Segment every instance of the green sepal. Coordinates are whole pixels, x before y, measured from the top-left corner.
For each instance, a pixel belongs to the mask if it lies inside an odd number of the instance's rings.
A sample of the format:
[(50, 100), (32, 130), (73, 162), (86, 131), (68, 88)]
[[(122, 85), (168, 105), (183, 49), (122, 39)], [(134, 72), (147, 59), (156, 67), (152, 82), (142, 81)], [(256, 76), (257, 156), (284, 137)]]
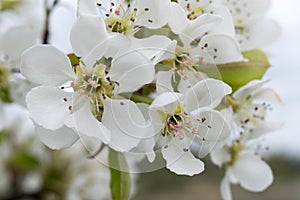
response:
[(79, 57), (78, 57), (73, 53), (67, 55), (72, 65), (73, 66), (77, 65), (80, 61)]
[(128, 172), (128, 165), (125, 157), (122, 153), (114, 151), (115, 150), (110, 149), (109, 152), (109, 160), (110, 168), (111, 180), (110, 185), (112, 197), (113, 200), (128, 200), (130, 196), (130, 188), (131, 186), (130, 175)]

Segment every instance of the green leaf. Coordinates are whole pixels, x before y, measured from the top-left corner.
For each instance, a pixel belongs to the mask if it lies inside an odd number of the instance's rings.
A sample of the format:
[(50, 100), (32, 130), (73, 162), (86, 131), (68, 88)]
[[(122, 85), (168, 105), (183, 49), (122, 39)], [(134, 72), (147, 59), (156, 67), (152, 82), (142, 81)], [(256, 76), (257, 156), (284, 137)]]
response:
[(130, 174), (124, 171), (128, 171), (128, 166), (125, 158), (123, 154), (119, 152), (113, 151), (115, 150), (110, 149), (109, 154), (109, 159), (111, 178), (111, 183), (110, 183), (112, 198), (114, 200), (128, 200), (130, 196), (130, 184), (131, 186), (130, 179)]
[(243, 86), (252, 80), (261, 79), (266, 72), (270, 66), (269, 60), (264, 52), (259, 50), (252, 50), (243, 52), (243, 57), (249, 61), (232, 63), (217, 65), (218, 71), (214, 68), (210, 66), (201, 69), (201, 71), (205, 73), (210, 77), (218, 79), (221, 79), (232, 87), (233, 91), (235, 91), (239, 88)]
[(19, 0), (2, 0), (0, 7), (0, 11), (2, 11), (12, 9), (19, 4), (20, 4), (21, 1)]

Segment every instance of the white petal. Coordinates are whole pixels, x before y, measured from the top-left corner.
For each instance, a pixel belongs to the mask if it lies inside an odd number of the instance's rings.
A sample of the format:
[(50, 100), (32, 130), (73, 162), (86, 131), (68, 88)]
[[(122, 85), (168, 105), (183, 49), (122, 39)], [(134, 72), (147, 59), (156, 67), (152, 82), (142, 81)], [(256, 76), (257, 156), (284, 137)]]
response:
[(231, 155), (228, 147), (226, 146), (221, 147), (223, 148), (216, 148), (211, 151), (210, 155), (212, 162), (216, 165), (220, 167), (225, 163), (230, 161), (231, 157)]
[(178, 85), (178, 88), (177, 88), (179, 92), (184, 93), (189, 89), (200, 81), (204, 79), (209, 78), (203, 73), (195, 74), (195, 73), (188, 70), (186, 70), (184, 74), (184, 77), (186, 78), (181, 78)]
[(45, 129), (40, 126), (36, 125), (36, 126), (35, 130), (40, 140), (48, 147), (55, 150), (58, 150), (70, 147), (79, 139), (78, 135), (70, 128), (63, 126), (62, 128), (55, 130), (51, 130)]
[(265, 84), (269, 81), (257, 80), (252, 80), (254, 81), (250, 81), (249, 83), (242, 87), (237, 90), (233, 95), (234, 98), (240, 101), (244, 101), (243, 100), (250, 95), (255, 91), (259, 89)]
[(248, 140), (260, 137), (266, 134), (270, 133), (279, 129), (282, 127), (283, 127), (284, 123), (282, 122), (262, 122), (262, 123), (255, 127), (249, 134)]
[(104, 111), (102, 121), (105, 126), (112, 132), (111, 137), (111, 142), (109, 143), (110, 147), (118, 151), (128, 151), (133, 148), (137, 146), (141, 139), (149, 138), (153, 137), (154, 132), (151, 125), (146, 122), (142, 113), (136, 105), (135, 103), (129, 100), (112, 100), (108, 98), (104, 101)]
[(234, 21), (232, 16), (228, 8), (225, 6), (218, 4), (215, 4), (208, 6), (206, 10), (206, 13), (212, 13), (216, 15), (219, 15), (223, 19), (219, 24), (208, 31), (209, 34), (217, 33), (220, 34), (226, 34), (231, 36), (235, 36), (235, 32)]
[[(19, 61), (20, 57), (24, 50), (34, 45), (37, 41), (38, 35), (35, 31), (30, 28), (26, 26), (16, 26), (18, 27), (13, 27), (7, 30), (3, 36), (3, 52), (8, 58), (8, 60), (13, 61), (17, 67), (18, 69)], [(22, 35), (22, 37), (19, 36)]]
[(222, 18), (217, 15), (216, 15), (205, 14), (198, 17), (194, 20), (190, 21), (181, 33), (179, 33), (180, 38), (183, 43), (185, 47), (190, 45), (191, 42), (195, 39), (202, 36), (207, 32), (213, 27), (218, 25), (222, 19)]
[(260, 192), (264, 190), (269, 186), (270, 186), (273, 181), (273, 176), (271, 168), (263, 161), (258, 156), (247, 154), (243, 154), (245, 155), (241, 155), (232, 168), (234, 175), (239, 181), (241, 186), (246, 189), (253, 192)]
[(164, 36), (156, 35), (150, 37), (141, 39), (131, 38), (133, 49), (134, 49), (139, 52), (140, 52), (148, 58), (154, 63), (156, 64), (164, 60), (170, 59), (171, 58), (175, 58), (175, 49), (177, 45), (177, 43), (174, 39), (173, 41), (168, 38)]
[(72, 69), (72, 66), (70, 62), (69, 58), (56, 48), (52, 46), (43, 45), (39, 45), (30, 48), (23, 53), (21, 63), (21, 71), (24, 76), (31, 81), (35, 83), (43, 85), (56, 86), (62, 85), (64, 83), (71, 80), (75, 80), (76, 77)]
[[(171, 3), (170, 0), (144, 0), (142, 1), (138, 0), (136, 6), (139, 12), (144, 12), (141, 16), (137, 18), (136, 24), (138, 25), (142, 25), (152, 29), (157, 29), (164, 26), (167, 22), (169, 18), (170, 14), (170, 7)], [(147, 11), (143, 11), (147, 8), (150, 9)]]
[(214, 108), (215, 107), (219, 104), (224, 96), (231, 93), (231, 89), (228, 85), (221, 81), (213, 79), (205, 79), (199, 82), (187, 91), (184, 95), (183, 100), (188, 112), (190, 112), (197, 109), (201, 107), (206, 107), (206, 106)]
[(221, 183), (220, 188), (222, 199), (223, 200), (232, 200), (232, 196), (231, 191), (230, 182), (226, 176), (222, 179)]
[(149, 139), (145, 139), (141, 140), (137, 147), (133, 150), (133, 152), (144, 155), (146, 154), (147, 158), (149, 162), (153, 162), (155, 159), (156, 155), (154, 151), (155, 142), (154, 138), (147, 138)]
[(119, 83), (121, 85), (117, 89), (116, 93), (132, 92), (137, 90), (145, 84), (152, 82), (154, 78), (155, 72), (153, 63), (141, 53), (131, 49), (125, 51), (121, 52), (113, 58), (109, 75), (111, 79)]
[(248, 0), (233, 1), (235, 0), (226, 0), (228, 1), (223, 1), (224, 3), (231, 11), (234, 19), (238, 20), (249, 21), (254, 21), (258, 22), (259, 21), (263, 18), (267, 11), (270, 6), (270, 0), (252, 0), (250, 4)]
[(200, 160), (195, 158), (192, 153), (188, 150), (189, 151), (185, 151), (184, 148), (186, 148), (183, 143), (179, 141), (180, 142), (175, 141), (178, 139), (173, 139), (168, 145), (162, 148), (162, 154), (167, 163), (167, 168), (179, 175), (185, 175), (192, 176), (196, 174), (198, 174), (204, 171), (204, 163)]
[(170, 17), (169, 20), (168, 24), (173, 32), (176, 34), (181, 33), (184, 29), (188, 23), (188, 20), (184, 11), (177, 3), (173, 2), (171, 4), (171, 15), (169, 16), (177, 16), (175, 17)]
[(157, 97), (156, 98), (152, 103), (149, 108), (150, 109), (163, 109), (167, 112), (169, 113), (173, 113), (176, 107), (180, 102), (182, 95), (183, 94), (171, 92), (167, 92), (162, 94)]
[(112, 58), (116, 56), (117, 53), (123, 49), (125, 49), (131, 46), (131, 41), (130, 37), (128, 37), (122, 34), (116, 33), (111, 33), (109, 34), (108, 49), (106, 53), (105, 52), (105, 57), (108, 58), (112, 57)]
[(41, 86), (34, 88), (27, 94), (26, 99), (27, 106), (33, 120), (39, 125), (47, 129), (55, 130), (62, 127), (64, 124), (64, 120), (71, 114), (71, 110), (69, 108), (79, 97), (73, 93), (62, 91), (61, 89), (47, 86)]
[(97, 6), (96, 8), (97, 3), (96, 0), (78, 0), (77, 11), (77, 15), (89, 14), (93, 15), (97, 15), (98, 13)]
[(72, 47), (74, 51), (77, 56), (84, 57), (88, 55), (97, 45), (107, 40), (108, 38), (108, 33), (107, 33), (105, 24), (104, 19), (98, 16), (88, 15), (81, 15), (74, 24), (71, 31), (70, 38)]
[(199, 110), (199, 113), (196, 115), (199, 122), (198, 133), (197, 135), (193, 134), (194, 137), (195, 135), (194, 142), (194, 143), (199, 145), (197, 149), (195, 149), (196, 153), (199, 158), (202, 158), (206, 156), (215, 148), (217, 148), (224, 145), (230, 134), (230, 129), (222, 115), (218, 112), (214, 110)]
[(157, 93), (160, 94), (167, 92), (173, 92), (172, 80), (174, 73), (173, 69), (168, 71), (159, 71), (156, 76), (156, 85)]
[(253, 93), (252, 98), (255, 101), (261, 101), (261, 102), (265, 101), (279, 103), (283, 103), (280, 97), (273, 89), (269, 88), (262, 88)]
[(81, 134), (83, 134), (89, 137), (92, 137), (101, 141), (106, 144), (110, 142), (111, 134), (109, 129), (108, 129), (100, 122), (94, 117), (91, 111), (90, 104), (90, 102), (86, 102), (82, 107), (81, 109), (74, 113), (74, 118), (75, 130), (77, 131)]
[[(246, 24), (245, 26), (245, 30), (242, 34), (240, 33), (237, 34), (237, 37), (243, 51), (250, 50), (257, 48), (260, 48), (272, 43), (273, 42), (277, 39), (278, 39), (281, 33), (281, 28), (279, 24), (275, 21), (270, 19), (267, 19), (263, 20), (256, 21), (252, 24)], [(261, 30), (264, 29), (265, 31)]]
[(233, 62), (242, 61), (243, 60), (243, 56), (241, 54), (241, 50), (238, 43), (237, 42), (233, 37), (223, 34), (209, 34), (211, 35), (204, 36), (201, 40), (199, 44), (199, 48), (200, 46), (203, 50), (203, 51), (207, 52), (210, 57), (205, 59), (209, 62), (211, 61), (215, 64), (221, 64)]

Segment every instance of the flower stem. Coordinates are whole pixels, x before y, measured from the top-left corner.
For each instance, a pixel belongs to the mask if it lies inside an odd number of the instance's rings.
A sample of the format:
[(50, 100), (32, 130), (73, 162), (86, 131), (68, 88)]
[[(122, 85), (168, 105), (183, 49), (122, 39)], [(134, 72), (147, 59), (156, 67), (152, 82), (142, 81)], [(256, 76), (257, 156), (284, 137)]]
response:
[(43, 44), (49, 44), (49, 31), (50, 19), (49, 21), (50, 15), (54, 7), (58, 4), (59, 0), (54, 0), (54, 1), (51, 7), (48, 7), (47, 2), (48, 4), (48, 0), (45, 0), (46, 14), (45, 25), (43, 37)]
[(148, 104), (150, 105), (153, 101), (154, 100), (150, 98), (136, 93), (135, 93), (129, 98), (136, 103), (143, 103)]

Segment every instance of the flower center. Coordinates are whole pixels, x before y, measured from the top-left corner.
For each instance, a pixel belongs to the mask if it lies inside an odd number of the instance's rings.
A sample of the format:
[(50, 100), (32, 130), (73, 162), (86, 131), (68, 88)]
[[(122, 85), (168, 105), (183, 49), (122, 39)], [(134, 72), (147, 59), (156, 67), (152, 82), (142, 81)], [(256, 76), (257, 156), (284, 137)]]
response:
[(198, 69), (198, 68), (200, 65), (201, 64), (206, 64), (206, 62), (204, 58), (200, 56), (198, 58), (194, 58), (190, 57), (189, 49), (187, 49), (183, 47), (178, 45), (176, 48), (175, 52), (176, 58), (164, 61), (163, 60), (163, 64), (164, 64), (175, 70), (181, 78), (186, 79), (188, 78), (185, 75), (186, 70), (191, 72), (195, 74), (196, 77), (200, 77), (200, 73)]
[(195, 19), (200, 15), (204, 14), (205, 12), (203, 8), (202, 7), (198, 7), (192, 10), (190, 7), (190, 4), (187, 4), (186, 9), (189, 13), (187, 16), (187, 17), (189, 20), (193, 20)]
[[(200, 137), (199, 132), (198, 130), (199, 126), (204, 126), (209, 128), (213, 128), (210, 125), (206, 124), (206, 118), (204, 117), (198, 118), (191, 116), (187, 113), (184, 110), (182, 104), (178, 104), (175, 109), (173, 113), (162, 113), (162, 116), (165, 116), (164, 121), (165, 121), (165, 125), (163, 129), (162, 130), (162, 136), (166, 136), (179, 137), (180, 139), (184, 139), (184, 138), (187, 133), (191, 133)], [(203, 138), (203, 141), (205, 141), (205, 138)]]
[[(185, 118), (183, 108), (181, 104), (178, 104), (175, 110), (172, 114), (170, 113), (168, 113), (165, 120), (166, 122), (166, 124), (163, 130), (162, 129), (162, 134), (163, 136), (167, 136), (171, 135), (175, 137), (178, 136), (183, 129), (184, 128)], [(180, 137), (182, 137), (181, 135)]]
[(19, 4), (21, 3), (21, 0), (0, 0), (0, 11), (2, 11), (9, 10), (14, 8)]
[(90, 100), (92, 107), (92, 111), (95, 116), (98, 120), (101, 120), (103, 112), (103, 106), (102, 99), (105, 99), (107, 97), (111, 98), (113, 95), (113, 91), (115, 86), (115, 82), (111, 81), (107, 74), (105, 64), (97, 63), (92, 69), (88, 69), (81, 64), (77, 65), (76, 67), (77, 81), (71, 83), (72, 88), (86, 99)]
[[(116, 4), (112, 2), (110, 7), (108, 11), (103, 11), (107, 13), (105, 14), (106, 18), (105, 20), (106, 24), (106, 27), (109, 32), (114, 32), (121, 33), (127, 35), (132, 35), (138, 31), (141, 27), (135, 25), (136, 19), (144, 14), (144, 13), (149, 11), (149, 8), (145, 8), (145, 9), (141, 11), (136, 8), (131, 8), (131, 4), (129, 2), (126, 7), (127, 8), (123, 7), (126, 5), (120, 4), (117, 8)], [(98, 7), (102, 8), (102, 3), (97, 3)], [(150, 19), (148, 19), (148, 22), (150, 23), (154, 22)]]

